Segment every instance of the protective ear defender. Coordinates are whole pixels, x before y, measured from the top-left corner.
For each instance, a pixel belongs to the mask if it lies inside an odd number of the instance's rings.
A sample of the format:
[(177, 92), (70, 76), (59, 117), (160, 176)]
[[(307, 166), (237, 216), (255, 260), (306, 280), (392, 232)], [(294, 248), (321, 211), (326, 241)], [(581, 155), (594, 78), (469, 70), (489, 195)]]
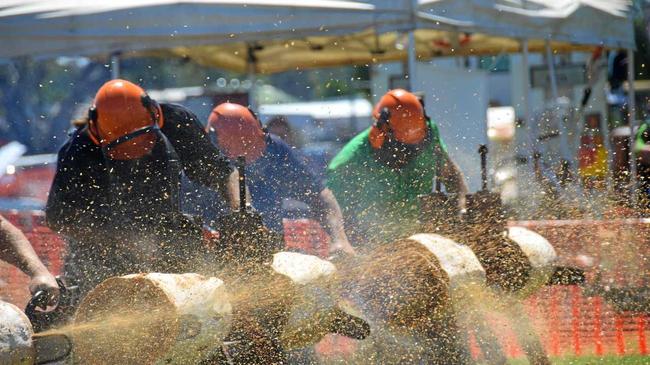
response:
[(260, 119), (250, 106), (247, 106), (248, 111), (249, 111), (254, 118), (256, 120), (257, 120), (260, 126), (260, 127), (265, 134), (268, 134), (267, 128), (263, 125)]
[(141, 102), (144, 107), (150, 112), (151, 116), (152, 124), (156, 125), (162, 129), (164, 121), (162, 117), (162, 111), (159, 105), (156, 100), (150, 98), (149, 94), (144, 93), (141, 97)]
[(97, 145), (100, 145), (98, 132), (96, 128), (96, 122), (98, 115), (95, 105), (94, 105), (89, 108), (88, 113), (88, 128), (89, 136), (92, 142)]
[(380, 149), (383, 145), (386, 139), (392, 132), (390, 126), (390, 112), (388, 108), (383, 108), (380, 113), (378, 120), (374, 124), (370, 131), (369, 138), (371, 146), (375, 149)]

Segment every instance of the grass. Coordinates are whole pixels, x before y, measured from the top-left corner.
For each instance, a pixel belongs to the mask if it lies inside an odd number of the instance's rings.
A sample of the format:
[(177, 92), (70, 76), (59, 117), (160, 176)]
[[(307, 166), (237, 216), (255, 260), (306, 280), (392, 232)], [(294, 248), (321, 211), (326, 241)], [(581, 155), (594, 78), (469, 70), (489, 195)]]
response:
[[(650, 356), (635, 355), (621, 356), (615, 356), (610, 355), (606, 356), (579, 356), (556, 357), (551, 359), (552, 364), (557, 365), (641, 365), (650, 364)], [(529, 363), (526, 359), (515, 359), (507, 361), (509, 365), (525, 365)]]

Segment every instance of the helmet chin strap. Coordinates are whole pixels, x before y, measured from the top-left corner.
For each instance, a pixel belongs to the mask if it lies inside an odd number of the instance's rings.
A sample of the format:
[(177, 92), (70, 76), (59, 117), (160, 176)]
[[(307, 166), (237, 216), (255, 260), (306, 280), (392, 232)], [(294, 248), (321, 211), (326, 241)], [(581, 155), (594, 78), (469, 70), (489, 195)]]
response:
[(102, 151), (106, 154), (112, 149), (119, 145), (128, 141), (136, 138), (140, 136), (160, 129), (157, 123), (152, 125), (148, 126), (138, 129), (119, 138), (102, 147)]

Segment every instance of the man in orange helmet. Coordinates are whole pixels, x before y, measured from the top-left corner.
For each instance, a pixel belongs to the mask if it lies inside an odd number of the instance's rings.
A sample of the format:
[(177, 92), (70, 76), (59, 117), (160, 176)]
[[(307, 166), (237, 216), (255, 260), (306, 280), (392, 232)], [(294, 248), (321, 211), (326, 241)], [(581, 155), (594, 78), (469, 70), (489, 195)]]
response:
[(46, 208), (47, 222), (50, 227), (71, 239), (64, 269), (67, 278), (76, 281), (83, 293), (108, 277), (137, 272), (187, 272), (202, 253), (202, 226), (181, 213), (179, 205), (180, 176), (183, 172), (190, 180), (216, 191), (232, 206), (236, 203), (236, 190), (229, 180), (234, 178), (228, 162), (210, 142), (197, 117), (189, 110), (179, 105), (155, 103), (142, 88), (128, 81), (116, 79), (108, 82), (100, 88), (89, 111), (87, 123), (78, 127), (59, 152), (57, 169)]
[[(385, 94), (374, 108), (373, 115), (375, 122), (371, 127), (357, 135), (337, 154), (328, 167), (328, 185), (341, 205), (346, 225), (354, 245), (364, 244), (369, 247), (395, 241), (416, 233), (420, 230), (418, 196), (431, 193), (436, 179), (444, 185), (448, 193), (459, 196), (459, 208), (463, 208), (467, 188), (461, 172), (449, 156), (445, 145), (441, 139), (437, 125), (427, 117), (422, 103), (415, 94), (397, 88)], [(433, 321), (413, 335), (427, 339), (427, 351), (418, 354), (418, 362), (437, 364), (455, 363), (468, 364), (471, 360), (453, 314)], [(399, 354), (408, 358), (414, 354)]]
[(440, 179), (449, 194), (457, 194), (462, 208), (467, 188), (461, 172), (449, 156), (445, 145), (441, 139), (437, 125), (427, 117), (422, 104), (416, 95), (401, 89), (394, 89), (384, 95), (374, 109), (373, 114), (376, 123), (355, 137), (337, 154), (328, 167), (328, 186), (334, 193), (342, 209), (346, 225), (353, 243), (378, 243), (387, 242), (416, 232), (418, 225), (418, 196), (432, 192), (434, 178)]
[[(244, 156), (246, 160), (247, 185), (251, 195), (252, 204), (262, 215), (266, 227), (279, 233), (283, 230), (282, 219), (287, 215), (282, 206), (284, 199), (292, 199), (306, 203), (310, 208), (312, 213), (327, 231), (331, 237), (330, 252), (342, 251), (348, 253), (354, 252), (348, 241), (344, 228), (340, 209), (331, 191), (324, 186), (311, 172), (296, 152), (277, 136), (267, 133), (254, 113), (246, 107), (232, 103), (223, 103), (214, 108), (209, 117), (206, 130), (214, 143), (231, 161), (235, 161), (238, 156)], [(212, 219), (219, 215), (219, 207), (214, 204), (198, 207), (205, 218)], [(207, 202), (214, 201), (203, 192), (200, 201)]]

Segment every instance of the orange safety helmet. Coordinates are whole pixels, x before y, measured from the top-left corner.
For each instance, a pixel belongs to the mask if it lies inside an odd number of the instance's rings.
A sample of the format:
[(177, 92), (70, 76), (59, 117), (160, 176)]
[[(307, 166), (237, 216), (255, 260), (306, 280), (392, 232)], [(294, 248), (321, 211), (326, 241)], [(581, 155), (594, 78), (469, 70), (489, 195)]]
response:
[(388, 134), (391, 133), (397, 141), (407, 144), (417, 144), (423, 141), (427, 134), (427, 125), (423, 107), (416, 95), (402, 89), (394, 89), (385, 94), (376, 105), (373, 112), (373, 116), (376, 122), (371, 128), (369, 135), (369, 141), (373, 148), (377, 149), (381, 148)]
[(229, 159), (234, 160), (240, 156), (245, 156), (246, 162), (249, 163), (253, 162), (263, 155), (266, 148), (266, 134), (260, 122), (253, 112), (248, 108), (238, 104), (230, 103), (223, 103), (214, 108), (208, 119), (206, 131), (223, 152)]
[(93, 105), (89, 110), (88, 127), (89, 135), (92, 141), (101, 147), (108, 157), (118, 160), (138, 159), (150, 152), (156, 140), (155, 134), (150, 132), (162, 126), (164, 121), (161, 108), (155, 101), (150, 98), (142, 88), (126, 80), (116, 79), (107, 82), (99, 89), (95, 97)]

